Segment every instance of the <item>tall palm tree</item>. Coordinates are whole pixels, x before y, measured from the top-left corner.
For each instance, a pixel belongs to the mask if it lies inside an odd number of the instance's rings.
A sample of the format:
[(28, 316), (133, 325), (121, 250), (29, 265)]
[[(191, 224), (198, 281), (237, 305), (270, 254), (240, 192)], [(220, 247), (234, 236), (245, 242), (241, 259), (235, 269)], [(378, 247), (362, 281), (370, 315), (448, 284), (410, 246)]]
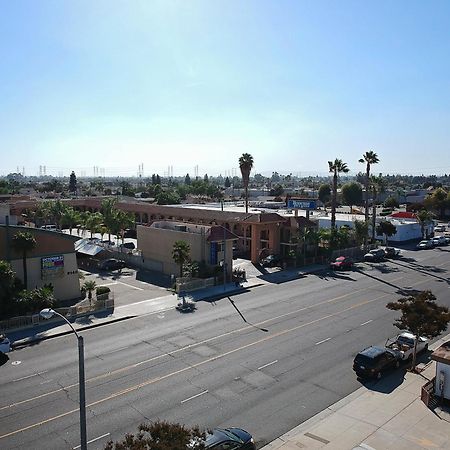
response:
[(425, 225), (431, 222), (433, 218), (434, 217), (432, 213), (425, 209), (423, 209), (417, 213), (416, 216), (421, 226), (421, 233), (423, 239), (424, 237)]
[(96, 288), (96, 282), (93, 280), (88, 280), (84, 282), (83, 287), (84, 290), (87, 291), (88, 295), (89, 302), (91, 305), (92, 301), (92, 293)]
[(70, 234), (72, 234), (72, 230), (74, 226), (75, 226), (79, 223), (80, 219), (80, 215), (78, 211), (71, 207), (68, 207), (64, 210), (61, 221), (62, 226), (68, 226), (69, 228)]
[(244, 153), (239, 159), (239, 165), (242, 176), (245, 192), (245, 203), (246, 213), (248, 213), (248, 188), (251, 169), (253, 168), (253, 157), (248, 153)]
[(369, 212), (368, 197), (369, 193), (370, 171), (371, 165), (379, 162), (378, 156), (375, 152), (371, 151), (367, 151), (359, 161), (361, 163), (366, 163), (366, 167), (365, 188), (365, 219), (368, 223)]
[(90, 214), (87, 221), (87, 227), (89, 228), (90, 232), (90, 236), (92, 239), (94, 233), (98, 232), (101, 226), (103, 221), (103, 217), (101, 213), (97, 212)]
[(27, 267), (27, 254), (36, 247), (36, 241), (34, 237), (31, 233), (27, 232), (19, 232), (14, 235), (13, 240), (13, 247), (22, 254), (23, 271), (25, 290), (28, 286)]
[(117, 205), (118, 201), (117, 198), (107, 198), (102, 201), (101, 206), (101, 212), (104, 218), (104, 224), (108, 229), (108, 240), (111, 241), (111, 236), (112, 228), (115, 228), (116, 217), (115, 216), (118, 210)]
[(331, 228), (332, 232), (335, 230), (336, 216), (337, 197), (337, 193), (338, 173), (345, 173), (349, 172), (349, 170), (346, 163), (345, 163), (340, 159), (336, 159), (333, 161), (328, 161), (329, 168), (329, 172), (333, 173), (332, 194)]
[(376, 199), (379, 193), (384, 192), (386, 186), (386, 182), (380, 172), (379, 176), (372, 175), (370, 178), (370, 184), (372, 192), (372, 240), (375, 240), (376, 228)]

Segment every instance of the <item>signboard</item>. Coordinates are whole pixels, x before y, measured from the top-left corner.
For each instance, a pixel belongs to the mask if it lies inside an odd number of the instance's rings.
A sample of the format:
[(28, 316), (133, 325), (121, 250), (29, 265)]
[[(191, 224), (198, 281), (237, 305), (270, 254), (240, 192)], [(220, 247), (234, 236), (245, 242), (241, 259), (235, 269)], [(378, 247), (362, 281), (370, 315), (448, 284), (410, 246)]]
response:
[(217, 264), (217, 242), (211, 242), (210, 245), (210, 264), (215, 265)]
[(316, 201), (314, 200), (299, 200), (289, 199), (288, 202), (288, 208), (295, 209), (316, 209)]
[(59, 278), (64, 276), (64, 255), (60, 255), (56, 256), (41, 258), (41, 278), (44, 280)]

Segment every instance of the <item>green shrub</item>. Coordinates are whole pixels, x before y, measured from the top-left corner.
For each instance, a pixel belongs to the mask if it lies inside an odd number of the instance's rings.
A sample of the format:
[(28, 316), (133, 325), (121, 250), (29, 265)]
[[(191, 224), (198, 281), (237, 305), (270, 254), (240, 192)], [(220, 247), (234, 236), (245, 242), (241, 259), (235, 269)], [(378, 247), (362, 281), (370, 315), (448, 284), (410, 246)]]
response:
[(96, 292), (97, 298), (100, 295), (108, 293), (111, 291), (109, 287), (105, 286), (100, 286), (96, 288)]

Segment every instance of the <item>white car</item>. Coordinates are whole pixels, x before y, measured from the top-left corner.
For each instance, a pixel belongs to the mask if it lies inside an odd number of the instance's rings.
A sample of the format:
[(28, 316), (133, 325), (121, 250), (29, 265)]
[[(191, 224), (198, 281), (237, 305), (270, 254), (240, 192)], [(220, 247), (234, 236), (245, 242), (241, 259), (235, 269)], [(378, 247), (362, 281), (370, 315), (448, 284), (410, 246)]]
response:
[(444, 236), (436, 236), (432, 238), (432, 242), (434, 246), (438, 246), (447, 245), (447, 242)]
[(10, 341), (6, 336), (2, 335), (0, 335), (0, 353), (7, 353), (11, 351), (11, 348)]
[(417, 249), (429, 249), (433, 247), (433, 242), (430, 240), (423, 240), (418, 244), (416, 245)]

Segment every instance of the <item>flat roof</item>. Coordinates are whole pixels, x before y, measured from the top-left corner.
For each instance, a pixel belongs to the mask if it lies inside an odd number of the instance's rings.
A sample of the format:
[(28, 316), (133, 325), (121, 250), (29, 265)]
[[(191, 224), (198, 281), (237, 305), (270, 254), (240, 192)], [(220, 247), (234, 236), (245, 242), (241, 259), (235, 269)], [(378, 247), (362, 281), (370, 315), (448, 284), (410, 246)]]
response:
[(431, 356), (431, 359), (442, 363), (450, 365), (450, 341), (447, 341), (447, 342), (443, 344), (434, 351), (433, 352)]

